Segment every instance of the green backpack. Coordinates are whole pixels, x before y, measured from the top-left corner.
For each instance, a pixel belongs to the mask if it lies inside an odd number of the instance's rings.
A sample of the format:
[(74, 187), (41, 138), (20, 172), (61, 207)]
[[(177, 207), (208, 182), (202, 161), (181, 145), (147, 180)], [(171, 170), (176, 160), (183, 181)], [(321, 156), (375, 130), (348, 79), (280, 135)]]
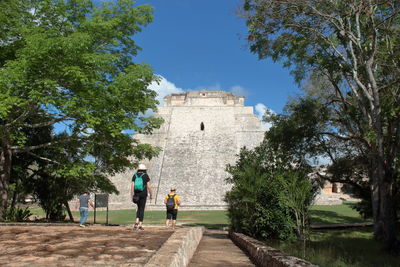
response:
[(135, 174), (135, 178), (136, 176), (134, 183), (134, 190), (137, 191), (144, 191), (144, 182), (142, 177), (143, 177), (145, 173), (142, 173), (139, 177), (136, 172)]

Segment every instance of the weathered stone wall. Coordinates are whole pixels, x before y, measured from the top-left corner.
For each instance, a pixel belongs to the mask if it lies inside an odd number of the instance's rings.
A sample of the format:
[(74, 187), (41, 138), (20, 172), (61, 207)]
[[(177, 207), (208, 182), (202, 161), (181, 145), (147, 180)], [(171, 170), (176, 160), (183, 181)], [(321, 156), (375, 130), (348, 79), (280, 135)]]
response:
[(247, 253), (251, 259), (257, 266), (264, 267), (299, 267), (303, 266), (306, 267), (316, 267), (318, 266), (299, 258), (292, 256), (286, 254), (277, 249), (268, 246), (259, 241), (240, 233), (230, 232), (229, 235), (233, 242), (239, 247)]
[[(230, 93), (219, 91), (206, 91), (201, 91), (169, 96), (165, 98), (166, 106), (160, 107), (157, 116), (162, 117), (165, 121), (161, 128), (150, 135), (137, 134), (135, 136), (140, 142), (158, 146), (164, 149), (158, 157), (146, 163), (154, 192), (155, 200), (150, 205), (162, 207), (163, 196), (168, 193), (171, 186), (177, 186), (177, 192), (182, 198), (183, 208), (222, 208), (226, 205), (223, 200), (225, 193), (231, 187), (224, 181), (229, 175), (225, 172), (226, 164), (235, 163), (236, 157), (241, 147), (246, 146), (251, 148), (259, 144), (263, 140), (264, 131), (259, 121), (253, 113), (253, 108), (243, 106), (243, 97), (237, 97)], [(110, 208), (124, 208), (132, 206), (129, 197), (130, 180), (134, 170), (125, 173), (116, 175), (112, 179), (121, 192), (120, 196), (111, 196), (110, 203)], [(205, 126), (201, 131), (201, 124)]]
[(180, 228), (175, 231), (172, 235), (162, 246), (152, 258), (148, 262), (144, 267), (157, 267), (161, 266), (170, 267), (177, 267), (188, 266), (188, 265), (200, 242), (202, 238), (204, 230), (204, 227), (192, 227), (188, 228)]

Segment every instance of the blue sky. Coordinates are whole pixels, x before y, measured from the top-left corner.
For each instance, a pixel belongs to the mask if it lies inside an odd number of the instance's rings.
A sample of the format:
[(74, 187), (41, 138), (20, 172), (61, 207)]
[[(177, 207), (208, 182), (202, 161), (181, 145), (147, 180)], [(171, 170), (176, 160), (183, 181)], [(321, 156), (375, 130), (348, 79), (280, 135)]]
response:
[(281, 62), (274, 63), (269, 59), (259, 61), (257, 55), (251, 53), (245, 39), (246, 33), (245, 21), (237, 16), (236, 11), (242, 1), (238, 0), (137, 0), (138, 4), (149, 4), (155, 8), (154, 21), (133, 38), (142, 49), (136, 58), (135, 62), (145, 62), (152, 66), (156, 74), (161, 75), (165, 79), (159, 86), (153, 87), (162, 96), (168, 93), (190, 90), (209, 89), (215, 89), (239, 93), (245, 95), (245, 105), (259, 108), (264, 105), (276, 112), (280, 113), (287, 100), (288, 96), (293, 96), (300, 92), (293, 79), (289, 74), (289, 70), (282, 67)]

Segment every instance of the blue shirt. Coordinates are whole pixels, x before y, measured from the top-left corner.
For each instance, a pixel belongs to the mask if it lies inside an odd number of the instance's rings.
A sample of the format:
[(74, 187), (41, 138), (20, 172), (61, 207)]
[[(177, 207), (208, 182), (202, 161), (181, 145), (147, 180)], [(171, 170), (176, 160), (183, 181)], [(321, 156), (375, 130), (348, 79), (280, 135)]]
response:
[(79, 196), (80, 206), (80, 207), (84, 207), (89, 208), (88, 203), (90, 199), (90, 196), (85, 194), (83, 194)]

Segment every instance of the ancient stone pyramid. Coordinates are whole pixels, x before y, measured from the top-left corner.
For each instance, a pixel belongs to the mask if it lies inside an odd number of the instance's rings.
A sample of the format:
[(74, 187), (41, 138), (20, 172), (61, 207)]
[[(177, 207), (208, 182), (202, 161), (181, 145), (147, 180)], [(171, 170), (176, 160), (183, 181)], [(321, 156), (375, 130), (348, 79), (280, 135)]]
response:
[[(229, 92), (201, 90), (169, 95), (164, 98), (164, 106), (159, 108), (156, 116), (162, 117), (165, 121), (161, 128), (157, 130), (151, 135), (138, 134), (134, 136), (142, 143), (146, 143), (160, 147), (162, 151), (158, 157), (146, 162), (155, 198), (147, 207), (164, 208), (163, 199), (171, 186), (177, 187), (177, 192), (182, 198), (182, 208), (193, 209), (220, 209), (226, 206), (223, 197), (230, 186), (225, 180), (228, 176), (225, 170), (227, 163), (234, 164), (241, 147), (253, 148), (263, 140), (264, 130), (259, 120), (253, 113), (253, 107), (244, 105), (244, 97), (239, 97)], [(129, 195), (130, 182), (135, 169), (118, 175), (112, 178), (120, 192), (120, 196), (110, 196), (110, 208), (127, 208), (132, 206)]]

